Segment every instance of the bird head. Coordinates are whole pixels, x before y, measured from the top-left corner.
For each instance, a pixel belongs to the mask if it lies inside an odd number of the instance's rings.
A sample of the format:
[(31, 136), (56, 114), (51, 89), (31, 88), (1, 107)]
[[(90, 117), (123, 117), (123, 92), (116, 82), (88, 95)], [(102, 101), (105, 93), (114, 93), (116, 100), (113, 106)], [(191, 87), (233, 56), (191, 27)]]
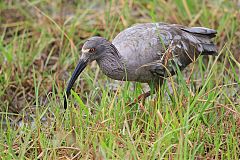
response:
[(92, 37), (88, 39), (84, 44), (82, 48), (82, 55), (80, 59), (81, 60), (89, 62), (91, 62), (98, 59), (99, 58), (103, 55), (106, 48), (106, 44), (107, 46), (109, 43), (105, 38), (99, 37)]
[(66, 110), (67, 106), (67, 98), (70, 94), (71, 89), (74, 84), (76, 80), (80, 74), (85, 68), (89, 63), (102, 57), (106, 48), (106, 47), (109, 42), (105, 39), (101, 37), (91, 37), (85, 42), (82, 48), (82, 54), (80, 58), (79, 62), (72, 75), (67, 87), (66, 92), (66, 96), (64, 96), (64, 107)]

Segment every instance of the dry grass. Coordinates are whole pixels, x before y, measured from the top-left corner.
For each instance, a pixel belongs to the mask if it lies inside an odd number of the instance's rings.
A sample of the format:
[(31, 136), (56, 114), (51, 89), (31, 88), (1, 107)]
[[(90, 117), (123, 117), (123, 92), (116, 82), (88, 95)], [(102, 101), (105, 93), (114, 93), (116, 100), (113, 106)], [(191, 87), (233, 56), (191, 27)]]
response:
[[(57, 159), (77, 159), (81, 158), (86, 159), (153, 159), (157, 158), (180, 159), (238, 159), (240, 154), (240, 107), (239, 78), (240, 58), (239, 54), (240, 46), (240, 17), (238, 1), (218, 1), (182, 0), (124, 1), (126, 0), (105, 2), (99, 1), (16, 1), (6, 0), (0, 2), (0, 113), (1, 123), (0, 134), (4, 136), (0, 137), (0, 158), (5, 159)], [(172, 87), (173, 95), (166, 85), (162, 90), (167, 94), (163, 94), (158, 103), (148, 100), (146, 104), (147, 112), (143, 112), (137, 109), (139, 105), (129, 108), (123, 105), (142, 92), (142, 86), (137, 83), (132, 91), (129, 83), (118, 85), (120, 91), (116, 94), (112, 92), (109, 85), (113, 82), (101, 74), (95, 62), (84, 72), (76, 88), (76, 92), (71, 101), (78, 100), (65, 114), (62, 108), (62, 96), (66, 83), (78, 60), (80, 49), (85, 39), (94, 35), (103, 36), (111, 40), (120, 31), (135, 23), (150, 22), (157, 22), (159, 21), (181, 24), (191, 26), (203, 26), (213, 28), (218, 31), (216, 42), (219, 48), (220, 57), (207, 59), (201, 58), (183, 73), (168, 80)], [(189, 77), (189, 85), (183, 81)], [(190, 69), (194, 70), (193, 74), (189, 75)]]

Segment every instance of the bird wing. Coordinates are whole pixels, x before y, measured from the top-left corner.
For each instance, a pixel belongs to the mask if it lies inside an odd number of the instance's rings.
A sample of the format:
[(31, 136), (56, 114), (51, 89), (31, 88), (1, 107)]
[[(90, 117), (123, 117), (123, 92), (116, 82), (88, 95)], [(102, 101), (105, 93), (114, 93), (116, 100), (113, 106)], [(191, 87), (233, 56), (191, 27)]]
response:
[(200, 54), (205, 55), (214, 55), (218, 53), (216, 47), (212, 41), (211, 38), (215, 37), (217, 32), (214, 30), (202, 27), (187, 27), (178, 25), (174, 25), (162, 24), (167, 27), (160, 27), (160, 29), (165, 29), (165, 31), (172, 35), (172, 38), (167, 41), (170, 43), (164, 43), (165, 50), (162, 54), (161, 58), (149, 63), (143, 65), (136, 70), (137, 73), (145, 71), (150, 71), (153, 75), (163, 77), (167, 77), (173, 75), (177, 72), (177, 67), (181, 70), (183, 69), (192, 62), (196, 60), (196, 59)]

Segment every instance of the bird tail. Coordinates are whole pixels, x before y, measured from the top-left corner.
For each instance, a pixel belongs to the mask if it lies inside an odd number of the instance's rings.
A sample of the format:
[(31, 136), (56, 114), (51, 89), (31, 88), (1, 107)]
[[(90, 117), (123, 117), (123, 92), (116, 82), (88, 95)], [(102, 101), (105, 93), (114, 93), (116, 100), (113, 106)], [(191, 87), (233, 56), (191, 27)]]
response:
[(201, 27), (193, 27), (189, 28), (182, 28), (182, 30), (183, 30), (190, 33), (199, 41), (198, 45), (197, 49), (198, 47), (199, 53), (200, 51), (202, 55), (217, 55), (217, 48), (215, 44), (213, 43), (212, 38), (216, 37), (217, 32), (215, 30), (207, 28)]

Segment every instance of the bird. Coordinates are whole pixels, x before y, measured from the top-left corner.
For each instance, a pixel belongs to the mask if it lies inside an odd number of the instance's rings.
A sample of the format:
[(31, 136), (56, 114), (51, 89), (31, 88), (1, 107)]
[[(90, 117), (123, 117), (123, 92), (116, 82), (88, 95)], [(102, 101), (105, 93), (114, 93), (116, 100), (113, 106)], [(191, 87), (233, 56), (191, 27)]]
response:
[[(75, 82), (78, 77), (88, 64), (95, 60), (104, 74), (114, 80), (127, 81), (131, 81), (152, 84), (157, 88), (162, 85), (164, 78), (165, 78), (175, 75), (178, 70), (182, 70), (195, 60), (201, 55), (217, 55), (217, 48), (212, 39), (216, 37), (217, 31), (213, 29), (202, 27), (188, 27), (183, 25), (158, 22), (159, 23), (139, 23), (125, 29), (118, 34), (111, 42), (103, 37), (95, 36), (86, 40), (82, 47), (80, 60), (73, 73), (68, 83), (64, 99), (64, 108), (67, 109), (67, 99)], [(151, 92), (146, 92), (143, 97), (149, 96)]]

